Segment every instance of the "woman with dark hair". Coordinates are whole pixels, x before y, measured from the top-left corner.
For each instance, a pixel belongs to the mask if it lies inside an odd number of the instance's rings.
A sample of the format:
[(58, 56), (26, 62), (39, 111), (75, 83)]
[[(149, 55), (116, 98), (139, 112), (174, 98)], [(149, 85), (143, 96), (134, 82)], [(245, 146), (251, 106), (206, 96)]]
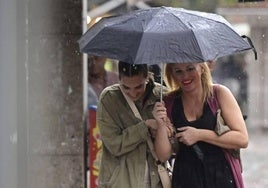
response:
[[(147, 65), (134, 65), (123, 62), (119, 62), (118, 66), (119, 78), (119, 83), (108, 87), (104, 89), (100, 96), (97, 112), (97, 124), (99, 128), (103, 145), (103, 150), (98, 181), (99, 179), (98, 188), (160, 188), (162, 187), (157, 170), (154, 159), (147, 144), (148, 137), (154, 137), (157, 127), (157, 123), (151, 114), (155, 103), (160, 100), (161, 88), (160, 84), (154, 83), (153, 79), (150, 76)], [(133, 101), (141, 116), (142, 120), (135, 116), (127, 102), (126, 98)]]
[[(238, 160), (229, 155), (229, 151), (241, 148), (246, 148), (248, 144), (248, 135), (245, 123), (240, 109), (237, 102), (229, 89), (223, 85), (213, 84), (209, 68), (206, 62), (201, 63), (179, 63), (167, 64), (165, 68), (165, 83), (172, 90), (164, 99), (165, 103), (156, 103), (153, 113), (155, 118), (159, 124), (156, 135), (155, 142), (155, 147), (159, 160), (164, 161), (168, 159), (174, 151), (170, 140), (169, 133), (167, 130), (165, 121), (170, 119), (176, 129), (175, 140), (178, 140), (179, 145), (173, 170), (172, 183), (172, 188), (242, 188), (243, 184), (240, 166), (234, 166), (232, 162), (238, 162)], [(216, 126), (216, 109), (221, 109), (223, 119), (228, 127), (228, 131), (220, 134), (215, 130)]]

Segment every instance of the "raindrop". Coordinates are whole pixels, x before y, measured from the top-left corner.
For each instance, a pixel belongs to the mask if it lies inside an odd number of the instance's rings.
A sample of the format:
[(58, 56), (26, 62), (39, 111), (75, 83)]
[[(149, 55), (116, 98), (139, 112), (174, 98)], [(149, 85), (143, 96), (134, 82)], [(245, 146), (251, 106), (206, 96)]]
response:
[(78, 51), (76, 49), (75, 52), (77, 56), (78, 54), (78, 56), (82, 54)]
[(10, 142), (14, 144), (16, 144), (18, 139), (17, 138), (17, 133), (14, 133), (10, 135)]
[(72, 89), (70, 85), (68, 88), (68, 94), (69, 96), (72, 92)]

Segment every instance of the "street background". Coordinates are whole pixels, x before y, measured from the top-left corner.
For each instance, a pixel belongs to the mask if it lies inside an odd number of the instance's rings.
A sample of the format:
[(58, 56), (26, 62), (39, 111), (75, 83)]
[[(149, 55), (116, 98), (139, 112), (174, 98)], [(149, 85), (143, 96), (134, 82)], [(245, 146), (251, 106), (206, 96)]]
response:
[(267, 139), (268, 130), (262, 128), (258, 128), (250, 127), (252, 128), (248, 129), (249, 133), (249, 143), (248, 148), (244, 149), (241, 150), (241, 154), (243, 169), (243, 175), (245, 186), (245, 188), (267, 188), (268, 186), (268, 149), (267, 151), (268, 137)]

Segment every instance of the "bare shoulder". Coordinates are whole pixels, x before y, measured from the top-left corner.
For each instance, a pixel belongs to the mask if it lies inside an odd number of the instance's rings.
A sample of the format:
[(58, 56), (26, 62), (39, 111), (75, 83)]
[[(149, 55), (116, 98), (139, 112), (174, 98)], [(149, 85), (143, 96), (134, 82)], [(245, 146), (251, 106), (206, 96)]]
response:
[(222, 97), (228, 95), (226, 96), (230, 95), (233, 96), (233, 95), (230, 89), (227, 87), (223, 85), (219, 84), (217, 84), (216, 86), (215, 84), (217, 91), (217, 96), (221, 98)]
[(237, 102), (234, 96), (229, 88), (223, 85), (219, 84), (218, 83), (216, 87), (217, 91), (217, 97), (221, 107), (224, 108), (224, 107), (229, 108), (229, 107), (234, 105), (237, 106)]

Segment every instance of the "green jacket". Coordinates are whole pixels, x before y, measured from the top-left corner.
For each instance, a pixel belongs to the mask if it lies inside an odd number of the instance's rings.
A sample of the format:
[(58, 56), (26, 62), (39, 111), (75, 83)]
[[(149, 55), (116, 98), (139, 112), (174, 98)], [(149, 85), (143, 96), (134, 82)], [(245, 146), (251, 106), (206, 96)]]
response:
[[(155, 162), (147, 145), (147, 139), (149, 135), (148, 129), (144, 122), (134, 116), (134, 115), (127, 103), (120, 89), (118, 83), (107, 88), (102, 92), (98, 106), (97, 113), (97, 125), (99, 128), (103, 144), (102, 146), (103, 152), (100, 167), (100, 171), (98, 179), (98, 188), (144, 188), (145, 163), (147, 158), (150, 173), (151, 183), (151, 188), (162, 188)], [(153, 90), (149, 94), (144, 106), (140, 112), (143, 120), (152, 119), (152, 112), (155, 102), (159, 101), (161, 89), (159, 84), (155, 83)]]

